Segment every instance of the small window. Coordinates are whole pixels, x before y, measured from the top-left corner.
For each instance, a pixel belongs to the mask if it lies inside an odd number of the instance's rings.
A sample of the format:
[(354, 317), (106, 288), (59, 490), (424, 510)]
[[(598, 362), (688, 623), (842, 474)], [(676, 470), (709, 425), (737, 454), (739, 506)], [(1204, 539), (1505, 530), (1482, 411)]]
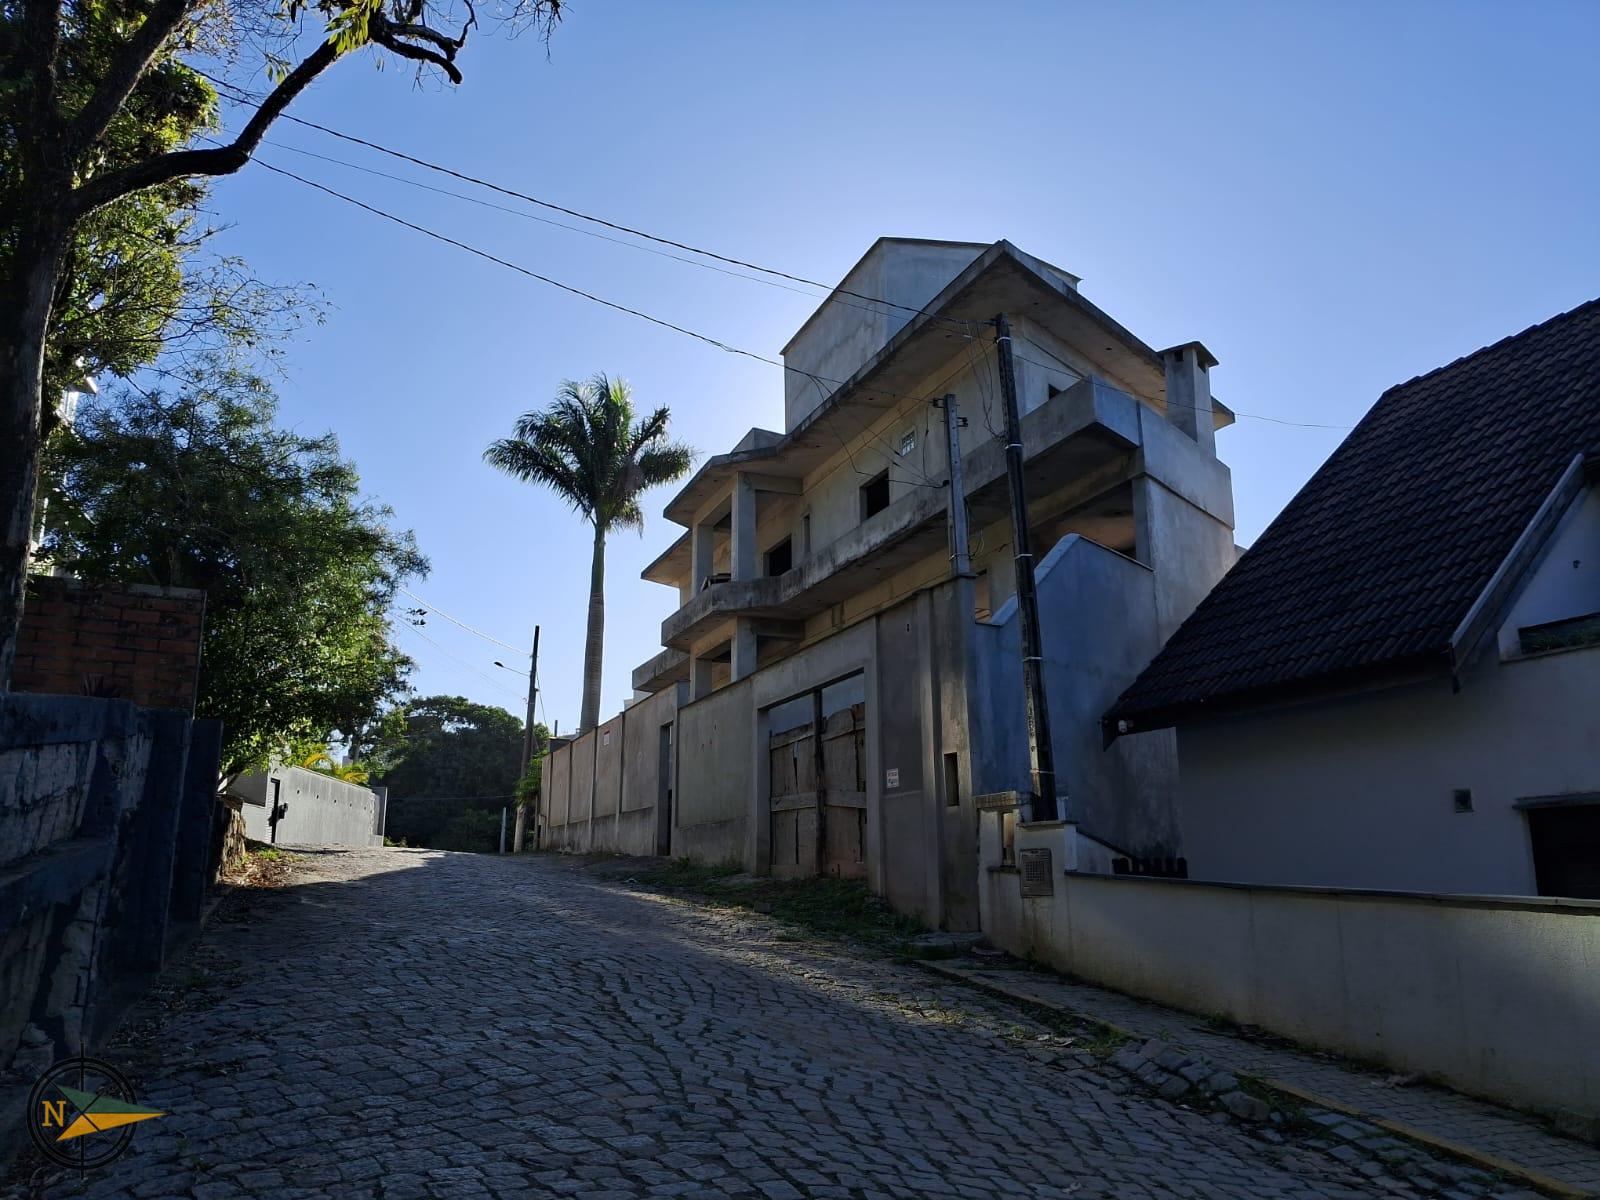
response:
[(945, 802), (947, 807), (960, 807), (961, 803), (959, 761), (957, 752), (948, 752), (943, 755), (944, 770)]
[(990, 618), (992, 611), (990, 591), (990, 579), (988, 570), (984, 570), (977, 573), (974, 583), (974, 618), (984, 622)]
[(889, 504), (889, 483), (888, 474), (885, 470), (860, 488), (861, 496), (862, 519), (864, 520), (887, 508)]
[(809, 556), (812, 550), (811, 527), (811, 514), (808, 510), (802, 517), (802, 544), (801, 551), (803, 556)]
[(1596, 645), (1600, 645), (1600, 612), (1518, 629), (1520, 648), (1523, 654), (1531, 654)]
[(785, 538), (765, 553), (765, 575), (770, 576), (779, 576), (790, 570), (793, 564), (792, 542), (791, 538)]

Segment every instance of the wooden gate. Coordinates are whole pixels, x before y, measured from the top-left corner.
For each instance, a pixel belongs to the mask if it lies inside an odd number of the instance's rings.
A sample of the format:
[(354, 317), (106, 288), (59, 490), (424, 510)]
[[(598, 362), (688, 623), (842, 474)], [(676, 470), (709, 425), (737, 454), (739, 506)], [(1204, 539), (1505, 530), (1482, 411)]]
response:
[(848, 878), (866, 877), (866, 714), (859, 675), (787, 702), (771, 710), (769, 725), (769, 756), (770, 870), (775, 877), (788, 878), (827, 874)]

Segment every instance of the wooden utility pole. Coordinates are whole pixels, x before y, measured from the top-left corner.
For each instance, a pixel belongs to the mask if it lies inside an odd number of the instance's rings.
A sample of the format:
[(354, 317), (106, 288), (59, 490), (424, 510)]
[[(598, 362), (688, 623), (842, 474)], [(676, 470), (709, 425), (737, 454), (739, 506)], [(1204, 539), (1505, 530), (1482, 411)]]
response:
[(1005, 424), (1005, 455), (1012, 524), (1031, 784), (1028, 819), (1034, 821), (1057, 820), (1057, 796), (1050, 723), (1042, 672), (1042, 653), (1035, 576), (1025, 488), (1024, 461), (1011, 332), (1007, 317), (1002, 313), (995, 318), (997, 354)]
[[(537, 670), (540, 635), (540, 626), (536, 625), (532, 641), (524, 736), (518, 782), (526, 776), (532, 757), (535, 742), (534, 723), (537, 688)], [(527, 805), (518, 797), (517, 809), (513, 843), (513, 853), (521, 853), (524, 848), (527, 814)]]

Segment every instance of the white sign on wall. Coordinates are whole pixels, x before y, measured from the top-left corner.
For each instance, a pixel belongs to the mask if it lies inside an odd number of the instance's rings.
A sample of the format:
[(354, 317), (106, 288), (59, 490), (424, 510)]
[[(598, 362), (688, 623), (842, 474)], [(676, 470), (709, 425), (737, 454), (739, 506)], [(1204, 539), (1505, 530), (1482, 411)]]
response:
[(885, 787), (889, 789), (897, 789), (900, 785), (900, 772), (898, 768), (890, 768), (885, 770)]

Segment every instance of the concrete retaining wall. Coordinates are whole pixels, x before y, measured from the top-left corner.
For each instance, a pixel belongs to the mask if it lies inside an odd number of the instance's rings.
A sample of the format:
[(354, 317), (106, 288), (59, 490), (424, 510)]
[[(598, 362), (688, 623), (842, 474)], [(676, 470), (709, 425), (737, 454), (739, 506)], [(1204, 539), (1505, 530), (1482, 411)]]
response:
[[(221, 728), (214, 722), (195, 723), (183, 711), (149, 711), (116, 699), (14, 694), (0, 695), (0, 1134), (16, 1119), (27, 1084), (54, 1061), (86, 1044), (93, 1049), (142, 982), (160, 968), (173, 925), (198, 919), (211, 873), (212, 830)], [(0, 1136), (0, 1160), (10, 1148)]]
[(1600, 1055), (1590, 1053), (1600, 1021), (1600, 902), (1267, 887), (1073, 874), (1056, 875), (1054, 897), (1023, 900), (1015, 870), (992, 868), (985, 872), (985, 931), (995, 943), (1017, 954), (1031, 954), (1078, 977), (1198, 1013), (1215, 1014), (1524, 1108), (1600, 1118)]
[[(299, 767), (274, 767), (270, 771), (241, 776), (229, 789), (244, 801), (242, 808), (247, 836), (253, 839), (289, 845), (363, 847), (382, 841), (377, 824), (377, 800), (372, 790)], [(274, 837), (268, 821), (275, 780), (277, 799), (288, 807)]]

